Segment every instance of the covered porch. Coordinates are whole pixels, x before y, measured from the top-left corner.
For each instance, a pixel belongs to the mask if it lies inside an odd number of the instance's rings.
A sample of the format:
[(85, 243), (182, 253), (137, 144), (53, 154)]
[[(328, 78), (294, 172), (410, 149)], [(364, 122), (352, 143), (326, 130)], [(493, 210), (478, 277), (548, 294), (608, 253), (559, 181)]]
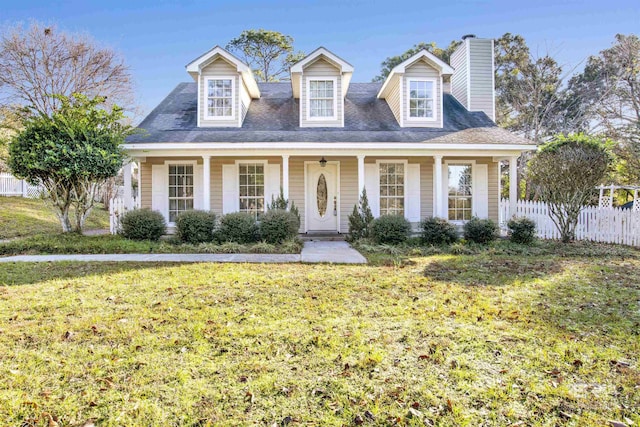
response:
[[(209, 210), (221, 214), (239, 211), (259, 212), (281, 193), (296, 205), (301, 213), (301, 232), (324, 231), (343, 233), (348, 232), (348, 217), (365, 188), (375, 217), (387, 214), (401, 214), (416, 226), (422, 218), (434, 216), (461, 223), (474, 216), (498, 220), (500, 193), (500, 162), (509, 161), (510, 177), (517, 176), (517, 158), (523, 148), (515, 147), (511, 151), (491, 149), (479, 150), (423, 149), (412, 147), (388, 149), (333, 149), (326, 144), (320, 147), (292, 150), (273, 148), (232, 149), (221, 147), (206, 149), (199, 147), (185, 150), (185, 144), (177, 144), (180, 148), (166, 147), (161, 150), (130, 149), (131, 160), (137, 164), (138, 199), (140, 207), (161, 211), (171, 227), (177, 213), (189, 209)], [(133, 209), (132, 167), (124, 167), (125, 206)], [(517, 200), (517, 185), (510, 185), (510, 200)]]

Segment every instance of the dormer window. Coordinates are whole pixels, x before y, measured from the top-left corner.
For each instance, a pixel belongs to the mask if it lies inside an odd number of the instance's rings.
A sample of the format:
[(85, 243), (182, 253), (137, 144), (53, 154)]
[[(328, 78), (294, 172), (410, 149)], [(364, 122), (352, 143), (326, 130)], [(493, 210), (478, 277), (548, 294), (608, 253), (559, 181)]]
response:
[(408, 120), (435, 120), (434, 109), (434, 95), (436, 84), (435, 80), (425, 79), (408, 79), (408, 107), (409, 115)]
[(336, 78), (332, 77), (333, 78), (311, 79), (308, 80), (308, 117), (309, 120), (317, 120), (336, 119), (337, 102), (336, 91)]
[(206, 119), (233, 119), (235, 115), (234, 101), (235, 95), (235, 77), (225, 77), (223, 78), (209, 78), (206, 80), (207, 94), (207, 108)]

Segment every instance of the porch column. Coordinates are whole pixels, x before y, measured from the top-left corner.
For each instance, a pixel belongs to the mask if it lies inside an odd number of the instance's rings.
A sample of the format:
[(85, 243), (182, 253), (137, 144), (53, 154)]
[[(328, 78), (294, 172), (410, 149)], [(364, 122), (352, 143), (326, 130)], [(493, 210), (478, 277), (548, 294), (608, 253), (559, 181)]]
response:
[(360, 196), (362, 193), (365, 187), (365, 165), (364, 161), (365, 157), (364, 155), (359, 155), (357, 156), (358, 160), (358, 191), (359, 189), (358, 199), (359, 201)]
[(132, 163), (127, 161), (123, 168), (123, 172), (124, 184), (123, 182), (124, 189), (123, 193), (124, 201), (124, 207), (128, 210), (132, 210), (134, 207), (132, 189)]
[(284, 199), (287, 200), (289, 199), (289, 155), (282, 155), (282, 188)]
[(137, 166), (138, 164), (137, 173), (137, 187), (136, 204), (136, 208), (141, 208), (141, 190), (142, 184), (141, 169), (143, 160), (141, 159), (137, 159)]
[(444, 217), (443, 212), (444, 212), (443, 205), (444, 204), (442, 190), (443, 185), (442, 178), (442, 155), (434, 155), (435, 185), (435, 201), (433, 211), (433, 217)]
[(203, 179), (202, 185), (203, 190), (202, 192), (203, 196), (203, 200), (202, 207), (204, 211), (211, 211), (210, 188), (210, 167), (211, 155), (203, 155)]
[(505, 218), (506, 222), (507, 221), (516, 214), (517, 207), (518, 187), (517, 176), (518, 172), (517, 161), (517, 157), (514, 156), (509, 158), (509, 218)]

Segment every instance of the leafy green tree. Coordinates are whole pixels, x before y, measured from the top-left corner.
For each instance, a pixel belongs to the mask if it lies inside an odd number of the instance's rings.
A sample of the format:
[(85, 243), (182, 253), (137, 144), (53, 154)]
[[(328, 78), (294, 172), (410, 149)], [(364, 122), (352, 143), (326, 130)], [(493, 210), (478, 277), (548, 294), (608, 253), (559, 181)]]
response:
[(0, 173), (8, 171), (7, 160), (8, 162), (8, 146), (11, 139), (21, 128), (22, 119), (18, 108), (13, 107), (4, 107), (0, 106)]
[(495, 41), (496, 121), (500, 126), (518, 133), (535, 142), (541, 142), (558, 131), (553, 126), (563, 114), (563, 104), (564, 98), (562, 69), (554, 59), (548, 55), (537, 58), (533, 58), (523, 36), (506, 33)]
[(381, 64), (381, 71), (379, 75), (373, 78), (373, 81), (384, 81), (393, 68), (417, 53), (425, 49), (433, 54), (445, 62), (449, 64), (451, 55), (462, 42), (458, 40), (453, 40), (447, 47), (443, 49), (437, 46), (435, 42), (428, 43), (424, 42), (418, 43), (400, 55), (386, 58)]
[[(38, 114), (27, 119), (24, 123), (24, 129), (13, 138), (9, 146), (9, 168), (14, 175), (33, 184), (42, 184), (46, 191), (46, 195), (59, 219), (64, 232), (74, 231), (81, 232), (85, 221), (94, 205), (99, 187), (106, 180), (116, 175), (122, 166), (125, 156), (122, 146), (126, 136), (133, 132), (131, 126), (121, 124), (124, 117), (122, 109), (114, 105), (109, 109), (104, 108), (104, 98), (98, 97), (90, 99), (80, 94), (74, 94), (71, 98), (60, 95), (56, 96), (61, 107), (50, 115)], [(75, 214), (74, 224), (69, 217), (72, 207)]]
[(595, 131), (601, 132), (617, 141), (616, 154), (620, 160), (617, 166), (618, 182), (625, 184), (637, 184), (640, 180), (640, 38), (633, 34), (627, 35), (617, 34), (613, 46), (588, 59), (585, 69), (570, 80), (568, 89), (580, 102), (581, 111), (585, 114)]
[(560, 233), (563, 242), (569, 242), (575, 239), (575, 230), (580, 212), (588, 202), (596, 186), (602, 183), (608, 172), (611, 164), (611, 157), (609, 153), (610, 141), (603, 140), (582, 134), (558, 135), (542, 146), (529, 163), (529, 178), (536, 188), (541, 200), (547, 203), (549, 207), (550, 216)]
[(243, 31), (239, 36), (233, 39), (227, 44), (226, 48), (232, 52), (239, 55), (252, 69), (257, 80), (269, 82), (288, 79), (288, 71), (290, 67), (304, 57), (304, 53), (300, 52), (294, 53), (293, 37), (274, 31), (270, 31), (262, 29), (256, 30), (252, 29)]

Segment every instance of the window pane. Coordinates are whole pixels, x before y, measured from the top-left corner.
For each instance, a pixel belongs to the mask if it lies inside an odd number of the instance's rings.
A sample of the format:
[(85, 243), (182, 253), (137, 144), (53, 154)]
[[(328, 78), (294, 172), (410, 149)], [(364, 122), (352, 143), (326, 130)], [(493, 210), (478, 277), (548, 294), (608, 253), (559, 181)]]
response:
[(233, 114), (233, 88), (231, 79), (213, 79), (208, 80), (207, 97), (208, 115), (216, 117), (231, 117)]
[(404, 215), (404, 173), (405, 169), (403, 163), (390, 163), (380, 163), (379, 167), (380, 179), (380, 211), (381, 215)]
[(450, 220), (465, 221), (469, 220), (472, 215), (472, 172), (471, 165), (448, 165), (448, 181), (449, 213), (448, 215)]
[(240, 180), (239, 207), (241, 212), (247, 212), (253, 214), (258, 218), (260, 213), (264, 210), (264, 165), (261, 163), (244, 163), (239, 165)]

